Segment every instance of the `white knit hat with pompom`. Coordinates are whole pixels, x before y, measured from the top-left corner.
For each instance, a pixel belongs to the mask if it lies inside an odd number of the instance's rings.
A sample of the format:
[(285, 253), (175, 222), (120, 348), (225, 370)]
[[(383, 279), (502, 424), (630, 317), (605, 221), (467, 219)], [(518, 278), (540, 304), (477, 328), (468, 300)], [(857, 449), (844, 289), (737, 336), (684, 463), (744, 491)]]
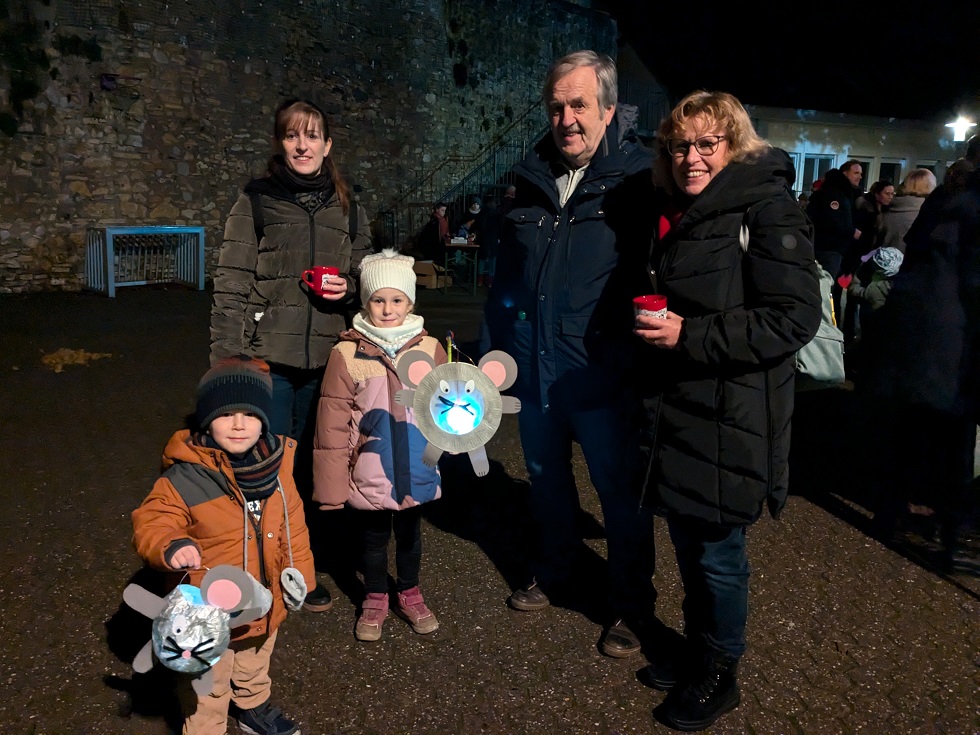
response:
[(380, 253), (364, 256), (360, 266), (360, 291), (362, 306), (366, 307), (371, 296), (381, 288), (392, 288), (403, 292), (414, 305), (416, 296), (416, 275), (413, 269), (414, 257), (400, 254), (396, 249), (384, 249)]

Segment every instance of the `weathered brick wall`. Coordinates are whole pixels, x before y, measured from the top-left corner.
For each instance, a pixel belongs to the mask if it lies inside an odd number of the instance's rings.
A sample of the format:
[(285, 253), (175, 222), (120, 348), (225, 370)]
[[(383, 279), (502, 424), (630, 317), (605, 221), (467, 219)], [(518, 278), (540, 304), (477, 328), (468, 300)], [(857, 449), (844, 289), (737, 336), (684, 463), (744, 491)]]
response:
[[(41, 91), (25, 101), (14, 136), (0, 134), (0, 292), (82, 287), (85, 231), (90, 225), (205, 225), (209, 263), (213, 263), (225, 216), (247, 178), (262, 171), (270, 151), (271, 113), (283, 96), (313, 97), (329, 114), (337, 163), (361, 189), (359, 199), (372, 216), (395, 200), (408, 181), (451, 154), (473, 153), (536, 101), (543, 74), (554, 57), (581, 47), (615, 55), (615, 24), (609, 17), (561, 0), (295, 0), (291, 2), (154, 0), (53, 0), (30, 7), (29, 18), (42, 31), (39, 46), (51, 66), (35, 74)], [(0, 73), (0, 109), (9, 108), (11, 73)]]

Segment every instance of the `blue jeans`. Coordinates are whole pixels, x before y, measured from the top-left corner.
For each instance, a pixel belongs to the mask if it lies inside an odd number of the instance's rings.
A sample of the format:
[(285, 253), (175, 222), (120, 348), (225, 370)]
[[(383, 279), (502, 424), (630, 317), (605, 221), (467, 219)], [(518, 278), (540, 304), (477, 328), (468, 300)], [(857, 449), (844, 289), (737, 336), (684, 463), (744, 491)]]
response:
[(302, 496), (307, 498), (312, 489), (312, 454), (316, 412), (320, 383), (325, 369), (319, 368), (308, 370), (277, 365), (271, 365), (270, 369), (273, 385), (273, 403), (270, 421), (272, 433), (291, 437), (298, 440), (294, 466), (294, 478)]
[(537, 530), (538, 551), (532, 565), (533, 574), (546, 594), (551, 587), (574, 580), (583, 546), (578, 530), (579, 499), (572, 468), (573, 440), (581, 446), (588, 467), (590, 479), (600, 500), (607, 542), (607, 598), (612, 618), (653, 618), (656, 595), (652, 580), (655, 567), (655, 553), (652, 512), (641, 507), (635, 487), (636, 437), (625, 401), (583, 410), (564, 402), (553, 401), (547, 413), (531, 402), (523, 402), (519, 417), (520, 434), (530, 483), (530, 508)]
[(677, 517), (667, 517), (668, 528), (675, 550), (685, 595), (682, 607), (686, 635), (690, 641), (702, 640), (709, 648), (737, 658), (741, 657), (745, 650), (745, 631), (748, 608), (748, 583), (750, 572), (746, 551), (746, 530), (744, 526), (729, 528)]
[(495, 275), (496, 261), (496, 255), (481, 255), (481, 258), (479, 262), (479, 269), (480, 275), (493, 277)]

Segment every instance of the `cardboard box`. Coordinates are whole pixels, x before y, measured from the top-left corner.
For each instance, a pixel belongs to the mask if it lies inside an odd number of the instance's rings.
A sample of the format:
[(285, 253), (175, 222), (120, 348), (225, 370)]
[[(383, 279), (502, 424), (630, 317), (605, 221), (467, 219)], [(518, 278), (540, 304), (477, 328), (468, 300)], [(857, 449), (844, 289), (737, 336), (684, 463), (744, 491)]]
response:
[(452, 277), (447, 274), (444, 267), (435, 263), (434, 261), (416, 261), (414, 265), (414, 271), (417, 277), (417, 287), (429, 289), (437, 289), (446, 287), (452, 285)]

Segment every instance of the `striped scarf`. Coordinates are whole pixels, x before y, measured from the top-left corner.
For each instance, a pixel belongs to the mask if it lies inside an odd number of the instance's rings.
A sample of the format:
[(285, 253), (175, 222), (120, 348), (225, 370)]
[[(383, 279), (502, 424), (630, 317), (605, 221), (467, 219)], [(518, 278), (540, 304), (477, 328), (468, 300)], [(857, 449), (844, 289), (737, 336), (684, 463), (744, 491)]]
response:
[[(283, 456), (283, 445), (279, 437), (271, 433), (267, 433), (247, 452), (241, 455), (228, 454), (236, 481), (247, 501), (263, 500), (274, 493), (278, 485), (278, 476)], [(194, 438), (195, 444), (214, 449), (222, 450), (209, 434), (197, 434)]]

